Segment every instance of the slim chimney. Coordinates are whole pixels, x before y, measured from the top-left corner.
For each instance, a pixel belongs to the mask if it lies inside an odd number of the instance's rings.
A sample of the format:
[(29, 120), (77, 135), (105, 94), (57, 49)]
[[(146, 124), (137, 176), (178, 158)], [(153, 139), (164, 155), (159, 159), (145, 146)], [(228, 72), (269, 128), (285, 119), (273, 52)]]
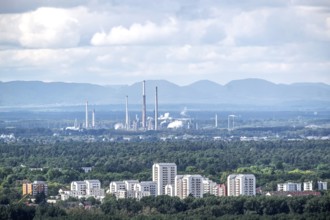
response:
[(92, 127), (95, 128), (95, 109), (93, 109), (92, 116)]
[(154, 125), (155, 130), (158, 130), (158, 89), (156, 85), (155, 92), (155, 117), (154, 122), (155, 120), (155, 127)]
[(219, 115), (215, 114), (215, 128), (218, 128), (218, 116)]
[(143, 102), (142, 117), (142, 128), (145, 129), (146, 129), (146, 101), (145, 86), (145, 79), (143, 82)]
[(85, 125), (86, 129), (89, 127), (88, 122), (88, 101), (86, 101), (85, 112)]
[(125, 126), (128, 131), (129, 127), (129, 123), (128, 108), (128, 96), (126, 96), (126, 107), (125, 111), (126, 109), (125, 122)]

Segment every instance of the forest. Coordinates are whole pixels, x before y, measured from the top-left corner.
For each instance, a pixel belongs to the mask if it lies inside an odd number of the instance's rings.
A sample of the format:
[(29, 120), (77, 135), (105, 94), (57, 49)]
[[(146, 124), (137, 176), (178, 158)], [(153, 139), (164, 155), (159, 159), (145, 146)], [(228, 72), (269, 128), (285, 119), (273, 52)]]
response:
[[(85, 219), (91, 218), (106, 219), (186, 219), (201, 219), (205, 216), (209, 219), (223, 217), (230, 219), (240, 216), (251, 219), (264, 218), (286, 219), (295, 215), (305, 218), (315, 219), (315, 216), (322, 218), (330, 211), (329, 192), (323, 192), (321, 197), (288, 198), (278, 197), (270, 198), (260, 195), (256, 197), (220, 198), (208, 196), (202, 199), (189, 198), (181, 201), (177, 198), (166, 197), (148, 198), (137, 201), (131, 199), (125, 200), (115, 200), (108, 196), (102, 204), (96, 204), (96, 208), (87, 212), (80, 209), (68, 209), (63, 205), (40, 205), (36, 207), (26, 207), (18, 202), (21, 198), (21, 180), (46, 180), (49, 187), (49, 196), (56, 196), (60, 187), (68, 187), (71, 181), (89, 179), (100, 179), (103, 188), (107, 188), (111, 181), (127, 179), (137, 179), (141, 181), (151, 180), (151, 167), (154, 162), (175, 162), (178, 167), (178, 174), (200, 174), (219, 183), (224, 183), (229, 173), (253, 173), (256, 177), (258, 186), (264, 191), (271, 191), (276, 190), (276, 184), (280, 182), (292, 181), (301, 182), (311, 180), (315, 183), (319, 180), (330, 181), (330, 145), (328, 140), (286, 141), (282, 140), (272, 141), (205, 141), (174, 140), (159, 142), (111, 142), (113, 143), (69, 141), (64, 142), (58, 141), (52, 144), (35, 141), (28, 141), (17, 143), (0, 143), (0, 210), (1, 214), (0, 219), (20, 219), (8, 215), (26, 215), (31, 214), (30, 219), (43, 215), (42, 219), (53, 218), (79, 219), (80, 214)], [(90, 166), (94, 169), (88, 173), (84, 173), (81, 167)], [(43, 168), (36, 171), (30, 168)]]

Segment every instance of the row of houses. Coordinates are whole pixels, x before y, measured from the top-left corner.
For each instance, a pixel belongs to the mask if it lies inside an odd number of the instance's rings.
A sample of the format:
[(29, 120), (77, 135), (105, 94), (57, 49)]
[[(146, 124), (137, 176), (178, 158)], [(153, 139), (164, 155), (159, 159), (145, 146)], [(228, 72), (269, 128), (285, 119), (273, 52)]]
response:
[[(309, 191), (313, 191), (313, 181), (306, 181), (308, 182), (298, 183), (289, 182), (285, 183), (281, 183), (277, 184), (277, 191), (290, 192)], [(327, 182), (321, 181), (317, 181), (317, 186), (318, 190), (327, 190)], [(303, 189), (302, 187), (303, 185)]]
[(66, 190), (62, 189), (58, 190), (61, 197), (61, 200), (66, 200), (70, 198), (70, 197), (79, 198), (77, 199), (83, 198), (94, 197), (95, 199), (102, 200), (105, 196), (105, 190), (101, 188), (101, 184), (99, 180), (86, 180), (82, 181), (75, 181), (71, 182), (70, 186), (70, 190)]

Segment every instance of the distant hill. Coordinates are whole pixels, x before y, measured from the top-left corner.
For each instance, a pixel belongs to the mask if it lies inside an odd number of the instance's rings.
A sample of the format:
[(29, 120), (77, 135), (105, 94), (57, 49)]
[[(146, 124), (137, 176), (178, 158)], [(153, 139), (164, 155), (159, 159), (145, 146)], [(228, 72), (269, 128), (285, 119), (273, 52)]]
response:
[[(319, 83), (297, 83), (288, 85), (284, 84), (276, 84), (260, 79), (245, 79), (232, 81), (225, 85), (221, 85), (211, 81), (206, 80), (198, 81), (192, 84), (185, 86), (179, 86), (168, 81), (164, 80), (152, 80), (146, 81), (146, 89), (147, 103), (151, 105), (154, 101), (154, 95), (155, 87), (158, 87), (160, 104), (169, 104), (218, 105), (256, 106), (275, 106), (314, 107), (319, 106), (323, 107), (330, 106), (330, 85)], [(30, 106), (51, 105), (55, 106), (68, 105), (81, 105), (87, 100), (94, 105), (115, 104), (123, 104), (125, 101), (125, 96), (128, 95), (130, 104), (141, 104), (142, 100), (142, 83), (138, 82), (131, 85), (115, 85), (103, 86), (90, 84), (57, 82), (49, 83), (37, 81), (13, 81), (11, 82), (0, 82), (0, 106)]]

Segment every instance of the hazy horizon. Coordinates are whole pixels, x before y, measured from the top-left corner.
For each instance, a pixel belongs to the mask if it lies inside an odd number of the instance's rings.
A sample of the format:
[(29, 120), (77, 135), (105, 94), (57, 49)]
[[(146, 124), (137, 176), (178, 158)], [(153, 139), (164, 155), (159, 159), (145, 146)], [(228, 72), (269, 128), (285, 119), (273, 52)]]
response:
[(272, 81), (259, 78), (241, 78), (243, 79), (239, 79), (231, 80), (225, 83), (218, 83), (214, 81), (206, 79), (203, 79), (197, 80), (187, 84), (178, 84), (169, 80), (163, 79), (150, 79), (152, 80), (145, 79), (138, 81), (130, 83), (124, 84), (105, 84), (99, 83), (81, 82), (59, 81), (52, 81), (32, 80), (16, 80), (6, 81), (0, 80), (0, 82), (4, 83), (17, 82), (34, 82), (53, 83), (57, 83), (78, 84), (88, 84), (102, 86), (131, 86), (138, 83), (142, 83), (142, 81), (150, 82), (159, 81), (166, 81), (172, 84), (174, 84), (181, 87), (186, 86), (187, 86), (200, 82), (205, 81), (209, 81), (217, 84), (221, 86), (225, 86), (230, 83), (237, 81), (256, 80), (260, 80), (268, 82), (277, 85), (286, 85), (310, 83), (330, 85), (330, 83), (320, 82), (309, 82), (303, 81), (299, 82), (287, 83), (280, 83), (272, 82)]

